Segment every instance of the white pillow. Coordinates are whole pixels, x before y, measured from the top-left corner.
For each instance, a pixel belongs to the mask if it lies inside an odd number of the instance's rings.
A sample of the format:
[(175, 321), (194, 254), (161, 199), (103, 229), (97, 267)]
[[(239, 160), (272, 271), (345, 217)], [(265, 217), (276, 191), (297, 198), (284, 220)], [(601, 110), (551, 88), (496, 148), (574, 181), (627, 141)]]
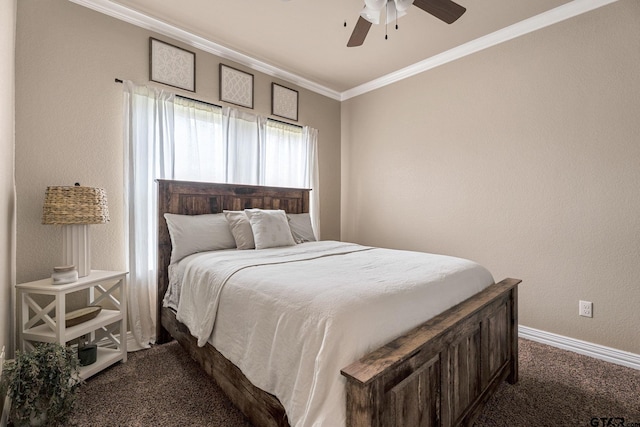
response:
[(303, 213), (299, 214), (287, 214), (289, 221), (289, 225), (293, 236), (296, 243), (313, 242), (317, 240), (314, 234), (309, 213)]
[(245, 212), (249, 219), (253, 233), (256, 249), (264, 249), (273, 247), (292, 246), (296, 244), (292, 236), (285, 211), (281, 210), (265, 210), (247, 209)]
[(171, 261), (172, 264), (191, 254), (199, 252), (215, 250), (230, 249), (236, 246), (235, 241), (229, 227), (227, 220), (223, 214), (183, 215), (165, 213), (164, 216), (167, 223), (172, 244)]
[(248, 218), (244, 211), (223, 211), (238, 249), (254, 249), (255, 247), (253, 232)]

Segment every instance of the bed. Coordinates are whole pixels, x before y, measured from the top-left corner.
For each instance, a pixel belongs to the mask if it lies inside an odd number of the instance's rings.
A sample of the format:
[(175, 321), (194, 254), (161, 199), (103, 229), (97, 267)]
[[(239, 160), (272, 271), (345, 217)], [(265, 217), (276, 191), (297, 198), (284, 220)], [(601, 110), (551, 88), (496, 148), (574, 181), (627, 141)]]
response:
[[(473, 422), (490, 396), (503, 380), (514, 383), (518, 380), (517, 342), (517, 279), (506, 279), (489, 286), (434, 317), (428, 315), (407, 332), (339, 368), (344, 388), (345, 422), (347, 426), (394, 426), (465, 425)], [(157, 338), (158, 344), (175, 338), (220, 386), (234, 404), (257, 426), (289, 426), (289, 419), (284, 406), (275, 396), (254, 385), (237, 365), (231, 362), (209, 342), (201, 346), (185, 325), (177, 320), (175, 310), (164, 306), (162, 300), (169, 286), (169, 268), (172, 246), (164, 214), (195, 215), (220, 213), (224, 210), (240, 211), (244, 209), (281, 209), (292, 215), (309, 212), (309, 190), (270, 187), (159, 180), (158, 226), (158, 307)]]

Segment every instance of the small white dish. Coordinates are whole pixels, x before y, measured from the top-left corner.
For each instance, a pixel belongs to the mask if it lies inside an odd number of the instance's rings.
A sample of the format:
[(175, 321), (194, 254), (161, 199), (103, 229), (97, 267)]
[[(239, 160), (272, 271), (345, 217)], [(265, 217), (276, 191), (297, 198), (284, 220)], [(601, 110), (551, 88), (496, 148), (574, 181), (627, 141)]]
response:
[(54, 267), (52, 275), (53, 285), (59, 285), (68, 283), (72, 283), (78, 280), (78, 272), (74, 264), (69, 266), (62, 266)]

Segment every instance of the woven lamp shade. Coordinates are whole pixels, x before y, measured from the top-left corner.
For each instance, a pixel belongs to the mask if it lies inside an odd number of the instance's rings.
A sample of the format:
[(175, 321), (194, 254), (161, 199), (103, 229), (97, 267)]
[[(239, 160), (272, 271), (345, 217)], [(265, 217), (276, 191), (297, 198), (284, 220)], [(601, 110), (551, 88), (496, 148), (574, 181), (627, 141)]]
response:
[(103, 224), (110, 220), (108, 210), (106, 192), (101, 188), (77, 186), (55, 186), (47, 187), (45, 198), (42, 223), (47, 224), (63, 225), (70, 224)]

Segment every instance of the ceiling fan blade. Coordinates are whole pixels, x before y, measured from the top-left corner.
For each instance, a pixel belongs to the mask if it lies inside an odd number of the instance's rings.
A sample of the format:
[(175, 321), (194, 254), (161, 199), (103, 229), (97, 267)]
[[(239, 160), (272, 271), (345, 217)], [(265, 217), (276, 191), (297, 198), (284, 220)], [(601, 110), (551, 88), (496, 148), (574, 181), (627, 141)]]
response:
[(466, 8), (450, 0), (415, 0), (413, 4), (423, 10), (431, 14), (437, 18), (449, 24), (454, 22), (466, 12)]
[(372, 24), (361, 16), (360, 16), (357, 22), (350, 38), (347, 44), (347, 47), (353, 47), (362, 45), (365, 39)]

